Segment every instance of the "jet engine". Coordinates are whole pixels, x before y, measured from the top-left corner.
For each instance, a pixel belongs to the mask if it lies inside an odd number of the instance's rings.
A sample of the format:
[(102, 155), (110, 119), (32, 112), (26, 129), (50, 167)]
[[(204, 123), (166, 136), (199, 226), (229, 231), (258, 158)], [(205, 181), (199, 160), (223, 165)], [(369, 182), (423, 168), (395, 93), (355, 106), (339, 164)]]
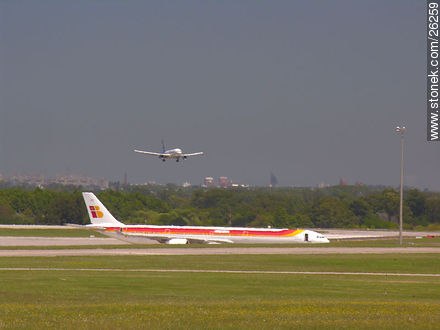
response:
[(166, 243), (167, 244), (189, 244), (188, 240), (184, 238), (171, 238), (173, 239), (169, 239)]

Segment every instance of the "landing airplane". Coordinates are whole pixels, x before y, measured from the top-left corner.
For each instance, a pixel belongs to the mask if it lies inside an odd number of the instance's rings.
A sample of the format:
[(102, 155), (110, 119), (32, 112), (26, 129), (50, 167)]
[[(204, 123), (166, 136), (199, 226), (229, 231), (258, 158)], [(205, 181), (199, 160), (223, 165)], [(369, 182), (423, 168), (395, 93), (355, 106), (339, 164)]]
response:
[(155, 240), (160, 243), (171, 244), (178, 244), (201, 243), (211, 244), (228, 243), (329, 243), (328, 239), (320, 233), (308, 230), (294, 229), (250, 228), (228, 227), (177, 226), (135, 225), (126, 225), (115, 219), (112, 215), (93, 193), (89, 192), (83, 192), (83, 196), (88, 212), (91, 223), (86, 227), (110, 232), (114, 231), (126, 236), (143, 237)]
[(185, 159), (190, 156), (195, 156), (205, 154), (202, 152), (198, 152), (194, 153), (184, 154), (180, 148), (171, 149), (169, 150), (165, 150), (165, 146), (163, 140), (162, 141), (162, 149), (163, 149), (162, 153), (151, 152), (139, 150), (134, 150), (135, 152), (149, 155), (158, 156), (164, 163), (166, 159), (172, 159), (170, 158), (176, 159), (176, 162), (179, 162), (180, 159)]

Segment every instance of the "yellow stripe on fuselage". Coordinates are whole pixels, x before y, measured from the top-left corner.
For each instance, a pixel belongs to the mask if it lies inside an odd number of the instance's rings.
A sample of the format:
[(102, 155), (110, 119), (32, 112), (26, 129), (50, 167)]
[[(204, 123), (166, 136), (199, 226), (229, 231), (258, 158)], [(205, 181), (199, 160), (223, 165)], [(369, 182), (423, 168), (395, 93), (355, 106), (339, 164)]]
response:
[(294, 231), (288, 234), (282, 236), (286, 237), (290, 237), (295, 236), (303, 232), (304, 232), (304, 230), (298, 229), (299, 230), (294, 230)]

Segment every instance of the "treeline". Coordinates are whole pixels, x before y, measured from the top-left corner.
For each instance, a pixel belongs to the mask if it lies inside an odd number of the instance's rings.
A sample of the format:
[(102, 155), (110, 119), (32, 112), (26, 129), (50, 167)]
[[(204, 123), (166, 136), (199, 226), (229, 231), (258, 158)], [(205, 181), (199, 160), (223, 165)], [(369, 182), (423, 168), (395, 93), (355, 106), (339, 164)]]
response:
[[(185, 225), (202, 225), (225, 226), (270, 227), (371, 228), (397, 228), (399, 212), (399, 192), (391, 188), (380, 189), (352, 186), (338, 186), (321, 189), (297, 188), (257, 189), (218, 189), (184, 188), (170, 185), (165, 187), (125, 186), (118, 191), (110, 190), (95, 193), (115, 217), (128, 224)], [(85, 224), (89, 223), (88, 217), (81, 192), (77, 190), (64, 191), (38, 188), (31, 190), (16, 188), (0, 189), (0, 224), (64, 224), (68, 223)], [(440, 193), (422, 192), (416, 189), (408, 189), (404, 195), (404, 226), (408, 228), (432, 226), (440, 226)]]

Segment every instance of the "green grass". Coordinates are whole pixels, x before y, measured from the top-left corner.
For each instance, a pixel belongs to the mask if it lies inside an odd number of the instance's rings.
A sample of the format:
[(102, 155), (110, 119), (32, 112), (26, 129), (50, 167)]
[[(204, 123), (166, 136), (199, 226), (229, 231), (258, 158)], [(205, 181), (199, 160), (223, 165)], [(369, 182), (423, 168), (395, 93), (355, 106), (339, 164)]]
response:
[(94, 235), (96, 237), (108, 237), (98, 232), (85, 229), (41, 229), (7, 228), (0, 228), (0, 236), (31, 237), (90, 237), (90, 235)]
[[(369, 239), (349, 240), (333, 241), (326, 246), (343, 247), (396, 247), (400, 246), (398, 238), (393, 239)], [(440, 246), (440, 236), (432, 238), (428, 238), (424, 237), (420, 239), (412, 238), (403, 238), (403, 246), (420, 247), (431, 247)]]
[(86, 268), (151, 269), (196, 269), (219, 270), (259, 270), (266, 271), (270, 270), (283, 271), (327, 271), (350, 272), (377, 272), (400, 273), (440, 273), (440, 259), (438, 254), (388, 254), (384, 255), (376, 254), (365, 255), (347, 254), (328, 255), (209, 255), (155, 256), (103, 256), (59, 257), (0, 257), (0, 268), (11, 267), (31, 267)]
[(302, 256), (298, 255), (246, 256), (233, 255), (221, 256), (158, 256), (19, 258), (6, 257), (0, 258), (0, 267), (60, 267), (73, 269), (57, 271), (0, 271), (0, 328), (68, 328), (108, 328), (113, 329), (126, 328), (230, 329), (243, 328), (284, 329), (299, 328), (438, 328), (440, 320), (440, 278), (436, 277), (336, 275), (240, 274), (212, 273), (154, 272), (120, 272), (78, 271), (73, 268), (127, 268), (273, 270), (397, 272), (416, 273), (440, 273), (440, 263), (438, 255), (354, 255)]
[(374, 302), (368, 301), (346, 302), (333, 299), (327, 301), (316, 299), (310, 302), (289, 300), (263, 301), (252, 299), (242, 302), (219, 300), (215, 302), (200, 299), (199, 301), (185, 302), (168, 302), (148, 301), (140, 303), (125, 302), (124, 304), (102, 303), (81, 303), (51, 307), (34, 304), (24, 307), (14, 304), (3, 305), (0, 314), (0, 327), (14, 329), (20, 328), (29, 329), (223, 329), (371, 329), (438, 329), (440, 304), (417, 302)]

